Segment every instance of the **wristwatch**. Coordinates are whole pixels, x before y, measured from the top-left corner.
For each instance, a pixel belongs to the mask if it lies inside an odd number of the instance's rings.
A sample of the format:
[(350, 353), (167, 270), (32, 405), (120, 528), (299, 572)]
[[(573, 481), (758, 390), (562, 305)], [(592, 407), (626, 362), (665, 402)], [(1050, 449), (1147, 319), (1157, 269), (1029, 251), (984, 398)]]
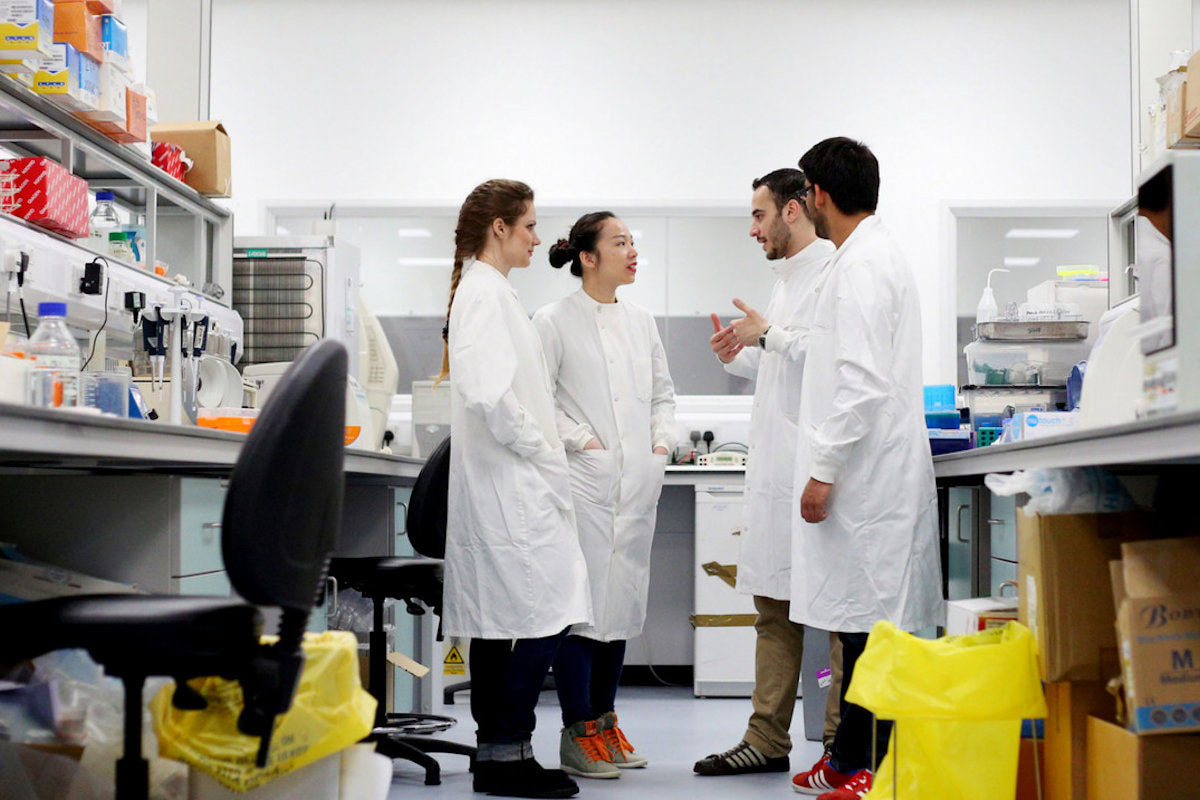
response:
[(758, 340), (759, 347), (765, 349), (767, 333), (770, 331), (771, 326), (769, 324), (760, 336)]

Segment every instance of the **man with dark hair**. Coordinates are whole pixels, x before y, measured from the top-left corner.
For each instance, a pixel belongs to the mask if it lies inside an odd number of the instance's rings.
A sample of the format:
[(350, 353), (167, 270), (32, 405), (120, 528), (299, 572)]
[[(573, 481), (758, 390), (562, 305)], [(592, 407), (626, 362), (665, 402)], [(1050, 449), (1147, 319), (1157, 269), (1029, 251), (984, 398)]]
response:
[(804, 487), (794, 506), (790, 620), (839, 633), (843, 648), (842, 716), (829, 757), (792, 780), (797, 792), (820, 795), (822, 800), (852, 800), (869, 792), (873, 773), (886, 749), (891, 725), (881, 720), (873, 742), (871, 713), (844, 698), (873, 624), (884, 619), (910, 632), (943, 622), (935, 482), (923, 416), (920, 304), (914, 275), (876, 215), (880, 174), (876, 158), (865, 145), (842, 137), (818, 143), (799, 160), (807, 180), (802, 201), (817, 233), (837, 246), (818, 297), (806, 352), (798, 425), (809, 433), (798, 440), (796, 472)]
[(755, 381), (755, 401), (751, 417), (750, 448), (745, 487), (745, 518), (740, 539), (736, 590), (753, 596), (756, 610), (755, 686), (752, 698), (753, 712), (743, 739), (735, 748), (697, 761), (693, 771), (704, 776), (789, 771), (790, 732), (803, 651), (804, 627), (789, 620), (793, 501), (796, 490), (795, 456), (798, 433), (795, 416), (800, 400), (805, 332), (811, 321), (816, 290), (834, 247), (817, 237), (800, 203), (805, 178), (798, 169), (779, 169), (753, 181), (751, 236), (759, 242), (777, 276), (765, 317), (738, 298), (733, 302), (746, 316), (723, 328), (715, 313), (711, 348), (729, 373)]

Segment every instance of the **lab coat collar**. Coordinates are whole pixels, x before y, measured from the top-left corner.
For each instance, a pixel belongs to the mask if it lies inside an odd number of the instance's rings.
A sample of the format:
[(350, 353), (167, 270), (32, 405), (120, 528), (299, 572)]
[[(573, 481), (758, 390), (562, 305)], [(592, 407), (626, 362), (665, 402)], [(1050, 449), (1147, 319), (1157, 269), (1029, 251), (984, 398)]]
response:
[(771, 261), (770, 266), (780, 279), (785, 280), (794, 274), (801, 267), (826, 258), (827, 255), (818, 244), (822, 240), (818, 238), (789, 258)]
[(477, 259), (471, 259), (464, 263), (464, 272), (468, 270), (476, 272), (490, 280), (497, 281), (502, 284), (516, 296), (516, 290), (506, 276), (502, 273), (494, 266), (487, 262)]
[(586, 291), (581, 288), (575, 294), (576, 300), (585, 310), (590, 311), (602, 312), (609, 309), (615, 309), (620, 305), (619, 301), (611, 304), (599, 302), (590, 296)]
[(881, 224), (877, 214), (872, 214), (862, 220), (851, 234), (837, 250), (836, 254), (839, 255), (853, 243), (862, 238), (868, 235), (879, 228)]

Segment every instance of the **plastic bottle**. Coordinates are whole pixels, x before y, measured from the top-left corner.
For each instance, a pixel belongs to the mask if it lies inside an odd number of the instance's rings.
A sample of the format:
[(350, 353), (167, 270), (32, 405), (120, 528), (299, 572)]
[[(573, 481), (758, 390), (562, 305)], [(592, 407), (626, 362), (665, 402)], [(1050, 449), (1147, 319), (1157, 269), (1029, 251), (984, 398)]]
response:
[(66, 324), (66, 303), (44, 302), (38, 306), (39, 323), (26, 347), (26, 352), (33, 360), (33, 371), (31, 376), (30, 399), (33, 405), (41, 407), (70, 407), (76, 405), (81, 364), (81, 350)]
[(123, 231), (114, 231), (109, 234), (108, 249), (109, 255), (114, 258), (122, 261), (131, 263), (135, 261), (134, 253), (130, 241), (130, 233)]
[(999, 268), (989, 271), (987, 282), (983, 291), (979, 302), (977, 306), (976, 317), (976, 325), (993, 321), (999, 316), (998, 308), (990, 282), (993, 274), (997, 272), (1009, 272), (1009, 269)]
[(90, 230), (90, 242), (93, 249), (105, 254), (109, 253), (109, 234), (120, 229), (122, 223), (115, 207), (113, 193), (108, 191), (98, 191), (96, 195), (96, 205), (89, 218)]

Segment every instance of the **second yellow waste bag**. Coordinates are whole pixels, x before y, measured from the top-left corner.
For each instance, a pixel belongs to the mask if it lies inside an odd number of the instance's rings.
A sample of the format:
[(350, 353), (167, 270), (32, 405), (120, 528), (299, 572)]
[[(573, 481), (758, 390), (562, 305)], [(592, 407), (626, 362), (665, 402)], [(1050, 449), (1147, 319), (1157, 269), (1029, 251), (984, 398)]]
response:
[(1017, 623), (971, 635), (927, 640), (910, 635), (885, 622), (875, 624), (864, 652), (856, 664), (847, 699), (870, 710), (879, 717), (896, 721), (888, 751), (867, 798), (938, 798), (942, 800), (1010, 800), (1014, 796), (1022, 719), (1046, 717), (1046, 707), (1038, 672), (1036, 643), (1030, 631)]
[(292, 706), (277, 722), (267, 766), (259, 770), (254, 764), (260, 740), (239, 733), (236, 722), (243, 706), (242, 690), (238, 683), (215, 677), (189, 681), (208, 702), (208, 708), (198, 711), (179, 710), (172, 705), (173, 684), (163, 688), (150, 704), (161, 756), (184, 762), (207, 773), (232, 790), (245, 791), (339, 751), (365, 737), (372, 728), (377, 701), (361, 687), (356, 639), (351, 632), (333, 631), (320, 634), (306, 634), (303, 645), (305, 662)]

